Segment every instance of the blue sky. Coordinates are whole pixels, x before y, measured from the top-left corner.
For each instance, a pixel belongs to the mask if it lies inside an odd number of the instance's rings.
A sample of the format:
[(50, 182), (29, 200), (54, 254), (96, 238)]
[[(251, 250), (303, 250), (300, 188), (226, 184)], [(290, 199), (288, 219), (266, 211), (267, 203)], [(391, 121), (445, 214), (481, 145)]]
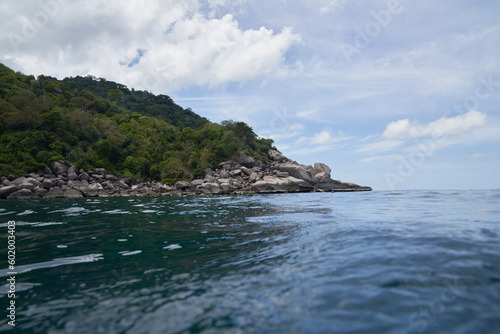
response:
[(215, 122), (230, 119), (247, 122), (260, 136), (273, 138), (277, 147), (288, 157), (301, 163), (323, 162), (331, 166), (333, 178), (371, 186), (375, 189), (467, 189), (500, 188), (500, 149), (500, 59), (500, 1), (325, 0), (310, 1), (190, 0), (185, 1), (44, 0), (0, 3), (0, 62), (27, 74), (43, 74), (61, 77), (89, 74), (117, 81), (131, 87), (169, 95), (179, 104)]

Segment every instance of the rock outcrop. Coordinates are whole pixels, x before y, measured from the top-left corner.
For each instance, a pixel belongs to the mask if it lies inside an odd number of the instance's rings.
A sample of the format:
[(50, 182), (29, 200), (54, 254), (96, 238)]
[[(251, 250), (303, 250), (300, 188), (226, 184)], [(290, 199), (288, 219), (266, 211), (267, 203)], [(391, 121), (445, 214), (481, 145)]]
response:
[(363, 187), (350, 183), (344, 183), (331, 179), (331, 169), (323, 163), (317, 163), (313, 166), (306, 166), (293, 161), (285, 162), (285, 158), (281, 153), (272, 150), (268, 152), (269, 159), (268, 163), (256, 162), (252, 157), (242, 154), (234, 161), (222, 162), (215, 170), (207, 169), (204, 178), (195, 179), (188, 182), (183, 180), (175, 182), (171, 187), (159, 182), (145, 182), (132, 178), (125, 178), (119, 179), (114, 175), (108, 174), (104, 168), (98, 168), (94, 170), (87, 170), (79, 169), (63, 161), (55, 161), (51, 167), (44, 168), (43, 174), (31, 174), (25, 177), (16, 178), (12, 176), (0, 178), (0, 198), (4, 199), (27, 198), (70, 198), (93, 197), (128, 196), (188, 195), (201, 194), (243, 194), (266, 193), (321, 192), (371, 191), (371, 187)]

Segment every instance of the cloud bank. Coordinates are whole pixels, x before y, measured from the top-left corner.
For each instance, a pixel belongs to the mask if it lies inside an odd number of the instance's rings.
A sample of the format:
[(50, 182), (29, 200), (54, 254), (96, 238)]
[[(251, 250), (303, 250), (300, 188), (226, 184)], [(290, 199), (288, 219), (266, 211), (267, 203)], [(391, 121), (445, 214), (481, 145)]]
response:
[(286, 62), (285, 54), (292, 45), (300, 41), (300, 36), (287, 26), (276, 32), (263, 26), (258, 29), (242, 29), (235, 18), (230, 14), (214, 17), (220, 10), (220, 3), (212, 0), (203, 6), (197, 1), (149, 0), (140, 2), (126, 2), (114, 0), (78, 1), (47, 0), (43, 1), (30, 1), (30, 7), (25, 3), (10, 3), (0, 15), (5, 34), (0, 38), (0, 47), (3, 51), (2, 61), (28, 73), (53, 75), (59, 77), (90, 74), (122, 82), (133, 87), (163, 92), (173, 92), (183, 88), (194, 86), (214, 87), (234, 82), (241, 83), (258, 78), (268, 78), (286, 76), (290, 69)]

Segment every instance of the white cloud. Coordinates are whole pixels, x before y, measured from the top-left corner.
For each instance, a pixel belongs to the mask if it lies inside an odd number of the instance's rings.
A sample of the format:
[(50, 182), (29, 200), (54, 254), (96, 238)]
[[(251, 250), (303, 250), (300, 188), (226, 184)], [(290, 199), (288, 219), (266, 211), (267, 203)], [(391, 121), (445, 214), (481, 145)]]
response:
[[(3, 51), (2, 60), (6, 65), (14, 66), (29, 74), (45, 74), (59, 77), (90, 74), (121, 82), (133, 87), (171, 93), (180, 89), (193, 86), (215, 87), (233, 82), (243, 83), (254, 79), (286, 76), (289, 72), (285, 54), (293, 44), (300, 41), (300, 36), (287, 26), (278, 32), (262, 27), (258, 29), (242, 29), (231, 13), (219, 18), (210, 18), (202, 13), (202, 7), (198, 1), (169, 1), (151, 0), (139, 3), (126, 3), (116, 0), (97, 0), (83, 2), (77, 1), (60, 5), (45, 25), (39, 28), (32, 38), (23, 38), (23, 22), (31, 22), (34, 13), (45, 11), (36, 1), (22, 2), (10, 6), (9, 20), (0, 13), (0, 20), (7, 23), (3, 28), (8, 34), (22, 38), (22, 43), (13, 45), (8, 38), (0, 38), (0, 47)], [(145, 53), (134, 67), (127, 66), (137, 55), (139, 49)], [(210, 8), (217, 8), (224, 5), (226, 1), (209, 1)]]
[(351, 137), (344, 136), (344, 134), (340, 131), (338, 131), (337, 134), (332, 134), (332, 132), (328, 130), (323, 130), (323, 131), (319, 133), (315, 133), (313, 137), (309, 139), (309, 143), (313, 145), (329, 145), (333, 143), (337, 143), (353, 138)]
[(469, 132), (474, 128), (481, 127), (486, 125), (486, 114), (476, 111), (469, 111), (468, 113), (454, 117), (448, 118), (443, 117), (426, 125), (422, 125), (415, 121), (412, 122), (407, 119), (395, 121), (389, 124), (381, 137), (388, 139), (400, 139), (424, 137), (428, 136), (439, 137), (447, 137), (461, 134)]

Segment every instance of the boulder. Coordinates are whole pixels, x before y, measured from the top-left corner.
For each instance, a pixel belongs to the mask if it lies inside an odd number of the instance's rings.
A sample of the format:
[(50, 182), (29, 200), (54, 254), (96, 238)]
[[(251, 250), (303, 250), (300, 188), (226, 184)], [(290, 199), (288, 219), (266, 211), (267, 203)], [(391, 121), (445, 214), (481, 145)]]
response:
[(89, 174), (85, 173), (87, 172), (82, 172), (81, 174), (80, 172), (79, 178), (82, 182), (84, 180), (88, 181), (90, 177)]
[(216, 182), (220, 184), (229, 184), (231, 180), (230, 178), (219, 178), (221, 179), (217, 179)]
[(249, 182), (253, 183), (254, 182), (257, 180), (258, 176), (259, 175), (255, 172), (252, 172), (250, 176), (249, 177)]
[(32, 183), (27, 180), (29, 179), (25, 179), (19, 186), (20, 189), (26, 189), (32, 192), (37, 186)]
[(16, 178), (10, 181), (12, 186), (13, 185), (18, 186), (24, 182), (26, 178), (24, 177), (18, 177), (20, 178)]
[(315, 163), (314, 166), (314, 175), (320, 174), (321, 173), (325, 173), (326, 176), (331, 177), (331, 170), (326, 164), (322, 163)]
[(243, 166), (240, 168), (243, 174), (243, 175), (250, 176), (252, 172), (253, 171)]
[(184, 190), (190, 187), (190, 185), (187, 181), (181, 180), (174, 183), (174, 187), (179, 190)]
[(87, 188), (82, 188), (81, 191), (84, 197), (98, 197), (99, 195), (99, 190), (95, 189)]
[(222, 190), (220, 186), (218, 184), (214, 183), (206, 183), (201, 186), (201, 187), (209, 193), (216, 194), (218, 194), (222, 192)]
[(63, 198), (65, 197), (65, 193), (63, 189), (59, 187), (52, 187), (45, 196), (45, 198)]
[(7, 198), (10, 199), (32, 198), (33, 198), (37, 197), (36, 196), (33, 192), (28, 189), (21, 189), (17, 191), (10, 194)]
[(90, 184), (87, 189), (92, 190), (98, 190), (96, 191), (102, 190), (104, 189), (102, 185), (98, 183), (92, 183), (94, 184)]
[(34, 192), (34, 196), (35, 194), (36, 196), (41, 198), (45, 197), (45, 196), (48, 192), (48, 190), (46, 189), (41, 188), (37, 188)]
[(68, 175), (73, 173), (76, 174), (77, 174), (77, 168), (75, 166), (71, 165), (68, 169), (67, 173)]
[(117, 180), (117, 177), (114, 175), (110, 174), (106, 174), (105, 176), (105, 180), (107, 181), (111, 181), (113, 182)]
[(67, 198), (79, 198), (83, 197), (83, 196), (82, 192), (76, 189), (69, 189), (65, 191), (64, 196)]
[(269, 150), (268, 153), (268, 157), (273, 161), (280, 163), (284, 160), (285, 157), (282, 154), (275, 150)]
[(221, 188), (223, 193), (226, 194), (228, 194), (238, 189), (234, 186), (230, 184), (224, 183), (225, 184), (221, 184), (220, 187)]
[(245, 154), (240, 154), (238, 161), (241, 165), (245, 167), (250, 168), (254, 167), (256, 164), (254, 158)]
[(316, 182), (316, 178), (307, 171), (303, 166), (290, 164), (282, 164), (278, 167), (280, 172), (286, 172), (291, 176), (295, 178), (303, 180), (311, 184), (317, 183)]
[(43, 172), (46, 176), (47, 175), (53, 174), (53, 172), (48, 166), (44, 166), (43, 168)]
[(56, 175), (61, 175), (67, 173), (68, 169), (68, 166), (62, 161), (54, 161), (52, 165), (52, 172)]
[(95, 173), (104, 177), (105, 174), (106, 176), (106, 170), (103, 168), (96, 168), (95, 171)]
[(78, 179), (78, 175), (74, 172), (68, 172), (67, 177), (68, 180), (74, 180)]
[(202, 185), (205, 181), (202, 179), (196, 179), (192, 181), (191, 184), (192, 187), (196, 187)]
[(19, 186), (11, 185), (9, 186), (5, 186), (0, 188), (0, 198), (4, 199), (8, 197), (11, 194), (16, 192), (20, 190)]
[(130, 186), (122, 180), (121, 180), (118, 182), (118, 186), (123, 189), (130, 189)]

